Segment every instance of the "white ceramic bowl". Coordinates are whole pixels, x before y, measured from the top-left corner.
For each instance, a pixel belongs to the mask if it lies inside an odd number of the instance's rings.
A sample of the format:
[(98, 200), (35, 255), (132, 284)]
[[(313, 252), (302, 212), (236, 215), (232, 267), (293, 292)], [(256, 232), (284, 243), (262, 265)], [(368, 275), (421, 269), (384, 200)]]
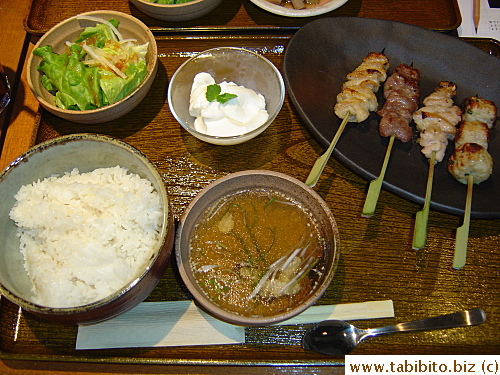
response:
[(164, 21), (179, 22), (192, 20), (203, 16), (214, 10), (221, 2), (223, 0), (195, 0), (180, 4), (163, 4), (153, 3), (147, 0), (130, 0), (130, 2), (136, 6), (139, 10), (150, 17)]
[(345, 4), (349, 0), (330, 0), (322, 5), (311, 8), (305, 9), (296, 9), (285, 7), (280, 5), (274, 4), (266, 0), (249, 0), (254, 4), (265, 10), (278, 15), (289, 17), (310, 17), (320, 15), (334, 10), (340, 7)]
[[(164, 183), (161, 177), (154, 166), (141, 152), (124, 142), (108, 137), (90, 134), (75, 134), (54, 139), (34, 147), (19, 157), (0, 174), (0, 264), (0, 294), (29, 312), (48, 320), (69, 324), (86, 323), (94, 323), (111, 318), (132, 308), (144, 300), (155, 287), (163, 275), (172, 251), (175, 231), (172, 212)], [(160, 239), (151, 258), (142, 270), (137, 270), (137, 276), (127, 282), (122, 289), (118, 290), (102, 300), (82, 306), (66, 308), (51, 308), (34, 303), (31, 288), (31, 282), (24, 267), (24, 260), (20, 250), (20, 242), (14, 221), (8, 216), (15, 202), (14, 195), (19, 191), (20, 187), (56, 174), (60, 175), (70, 171), (76, 166), (82, 173), (92, 171), (97, 168), (113, 167), (117, 165), (126, 168), (131, 172), (149, 180), (159, 194), (163, 210)]]
[(40, 79), (42, 74), (36, 69), (41, 61), (41, 57), (31, 54), (29, 55), (27, 76), (28, 84), (33, 93), (42, 106), (44, 108), (55, 115), (70, 121), (85, 124), (101, 123), (113, 120), (126, 114), (138, 105), (147, 94), (156, 75), (158, 65), (156, 41), (149, 28), (136, 18), (121, 12), (106, 10), (99, 10), (80, 14), (65, 20), (53, 27), (42, 36), (34, 48), (51, 45), (55, 53), (62, 53), (65, 49), (65, 41), (73, 42), (86, 26), (94, 26), (96, 22), (85, 20), (79, 20), (78, 17), (84, 15), (102, 18), (106, 20), (113, 18), (120, 22), (118, 29), (124, 38), (135, 38), (139, 44), (149, 42), (148, 52), (146, 57), (148, 73), (141, 84), (129, 95), (117, 102), (97, 109), (80, 111), (63, 109), (56, 106), (54, 102), (54, 96), (42, 86)]
[[(182, 279), (200, 306), (213, 315), (222, 320), (235, 324), (246, 326), (263, 326), (277, 323), (292, 318), (306, 309), (317, 301), (323, 294), (328, 287), (335, 273), (339, 258), (339, 234), (337, 224), (329, 207), (315, 191), (297, 179), (281, 173), (263, 170), (249, 170), (230, 174), (217, 180), (200, 191), (187, 208), (182, 216), (176, 233), (175, 250), (177, 263)], [(314, 275), (314, 287), (298, 304), (287, 311), (268, 316), (243, 316), (222, 308), (206, 295), (195, 279), (190, 262), (190, 241), (196, 225), (207, 209), (222, 198), (246, 190), (263, 189), (280, 192), (298, 202), (317, 220), (322, 236), (326, 241), (323, 260), (316, 265), (323, 271)]]
[[(247, 49), (231, 47), (220, 47), (204, 51), (189, 59), (178, 68), (170, 80), (167, 97), (171, 112), (176, 119), (190, 134), (203, 141), (219, 145), (234, 145), (250, 140), (263, 132), (277, 116), (283, 104), (285, 93), (285, 86), (281, 74), (274, 64), (264, 57)], [(194, 77), (201, 72), (206, 72), (211, 74), (217, 83), (224, 81), (233, 82), (238, 85), (247, 87), (263, 95), (266, 101), (266, 109), (269, 114), (268, 120), (261, 126), (245, 134), (234, 136), (213, 136), (199, 132), (194, 127), (194, 117), (190, 115), (189, 110), (190, 93)]]

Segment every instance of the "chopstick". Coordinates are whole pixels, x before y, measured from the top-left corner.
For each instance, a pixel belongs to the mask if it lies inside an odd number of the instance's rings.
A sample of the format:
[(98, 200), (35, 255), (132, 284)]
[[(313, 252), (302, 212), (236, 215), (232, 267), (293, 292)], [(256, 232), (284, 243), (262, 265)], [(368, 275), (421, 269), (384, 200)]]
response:
[(481, 4), (481, 0), (474, 0), (473, 5), (473, 20), (476, 33), (477, 32), (480, 20), (480, 14)]

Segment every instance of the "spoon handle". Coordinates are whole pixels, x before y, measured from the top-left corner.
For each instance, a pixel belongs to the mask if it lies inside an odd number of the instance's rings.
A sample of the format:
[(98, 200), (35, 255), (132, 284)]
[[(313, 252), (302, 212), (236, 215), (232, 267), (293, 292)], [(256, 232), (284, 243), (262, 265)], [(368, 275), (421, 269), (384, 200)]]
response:
[(458, 327), (478, 325), (486, 321), (486, 316), (483, 310), (476, 307), (475, 309), (438, 316), (412, 322), (402, 323), (394, 325), (366, 330), (366, 337), (371, 336), (375, 336), (380, 334), (402, 332), (417, 331), (452, 328)]

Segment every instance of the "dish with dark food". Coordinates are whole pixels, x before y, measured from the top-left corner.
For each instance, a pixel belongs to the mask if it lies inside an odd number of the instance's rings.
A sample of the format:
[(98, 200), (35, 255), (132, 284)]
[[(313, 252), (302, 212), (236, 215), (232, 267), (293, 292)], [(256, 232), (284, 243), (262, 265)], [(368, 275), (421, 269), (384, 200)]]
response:
[[(315, 20), (301, 28), (291, 39), (285, 52), (283, 68), (285, 81), (292, 101), (304, 123), (313, 136), (322, 146), (327, 147), (342, 120), (335, 115), (333, 108), (346, 76), (370, 51), (383, 52), (389, 59), (391, 72), (398, 64), (410, 62), (421, 71), (420, 89), (423, 97), (428, 96), (439, 82), (446, 80), (454, 82), (457, 86), (456, 104), (460, 106), (467, 97), (478, 95), (496, 103), (500, 102), (500, 60), (455, 37), (411, 25), (389, 21), (362, 18), (336, 17)], [(380, 117), (372, 112), (366, 121), (347, 125), (334, 150), (334, 156), (346, 166), (367, 180), (376, 178), (380, 170), (389, 139), (380, 137), (378, 129)], [(413, 139), (408, 143), (397, 142), (394, 146), (382, 187), (419, 204), (423, 204), (424, 200), (428, 169), (428, 161), (421, 151), (421, 146), (417, 143), (418, 133), (412, 121)], [(455, 180), (446, 170), (446, 163), (438, 163), (435, 168), (434, 185), (431, 208), (437, 210), (458, 215), (463, 215), (466, 187)], [(490, 178), (474, 189), (471, 218), (500, 218), (500, 202), (497, 198), (500, 193), (500, 168), (495, 168)], [(497, 127), (491, 131), (489, 150), (494, 160), (500, 163), (500, 138)], [(454, 150), (449, 146), (443, 159), (447, 160)], [(383, 99), (378, 92), (379, 109), (383, 104)]]

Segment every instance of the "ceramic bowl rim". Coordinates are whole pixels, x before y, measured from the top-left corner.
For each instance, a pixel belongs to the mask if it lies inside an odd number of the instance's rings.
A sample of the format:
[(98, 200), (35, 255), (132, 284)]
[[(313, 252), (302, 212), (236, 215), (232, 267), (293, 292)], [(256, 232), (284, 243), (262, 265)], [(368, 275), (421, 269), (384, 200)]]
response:
[(336, 9), (340, 7), (345, 4), (349, 0), (331, 0), (330, 2), (318, 7), (309, 9), (296, 9), (286, 8), (280, 5), (274, 4), (266, 0), (249, 0), (254, 4), (259, 7), (274, 14), (289, 17), (311, 17), (321, 15), (327, 13)]
[[(246, 170), (228, 174), (216, 180), (203, 188), (190, 203), (179, 220), (174, 244), (176, 261), (181, 278), (193, 296), (196, 303), (211, 314), (221, 319), (230, 323), (245, 326), (265, 326), (278, 323), (289, 319), (299, 314), (315, 303), (324, 293), (329, 286), (336, 272), (340, 256), (340, 236), (338, 226), (332, 212), (326, 202), (321, 198), (317, 192), (299, 180), (286, 174), (279, 172), (267, 170)], [(184, 225), (192, 210), (200, 199), (202, 199), (205, 193), (230, 180), (244, 176), (251, 176), (254, 175), (263, 175), (270, 176), (287, 181), (301, 188), (306, 192), (310, 194), (315, 201), (319, 204), (325, 213), (334, 235), (332, 241), (333, 247), (328, 251), (332, 252), (331, 266), (327, 271), (320, 286), (301, 303), (285, 313), (280, 315), (261, 317), (247, 317), (229, 312), (212, 303), (201, 291), (197, 285), (191, 285), (189, 278), (188, 272), (184, 266), (189, 266), (189, 259), (186, 259), (187, 250), (180, 250), (183, 233)]]
[[(86, 116), (103, 112), (118, 106), (127, 101), (145, 86), (152, 78), (156, 73), (158, 65), (158, 54), (156, 41), (154, 36), (150, 29), (141, 21), (135, 17), (122, 12), (111, 10), (95, 10), (77, 14), (62, 21), (50, 28), (37, 42), (33, 48), (33, 50), (44, 45), (45, 40), (55, 31), (60, 27), (64, 25), (78, 20), (78, 17), (85, 16), (92, 16), (98, 14), (106, 14), (118, 16), (131, 20), (146, 33), (148, 37), (149, 47), (152, 48), (150, 56), (150, 61), (146, 61), (148, 72), (141, 83), (133, 91), (123, 98), (116, 102), (102, 107), (88, 110), (69, 110), (56, 106), (54, 101), (50, 102), (45, 99), (42, 94), (37, 92), (33, 82), (38, 77), (32, 77), (31, 68), (36, 61), (41, 59), (32, 53), (29, 53), (26, 72), (28, 85), (38, 101), (45, 107), (55, 112), (66, 115), (79, 116), (77, 115)], [(42, 87), (43, 91), (47, 89)]]
[(191, 5), (191, 6), (197, 4), (204, 2), (208, 0), (193, 0), (185, 3), (177, 4), (166, 4), (154, 3), (150, 1), (146, 0), (133, 0), (145, 5), (153, 7), (163, 8), (167, 9), (168, 8), (174, 9), (172, 8), (180, 8)]
[[(170, 230), (170, 219), (173, 214), (169, 197), (164, 183), (160, 183), (160, 192), (165, 207), (168, 211), (164, 212), (161, 230), (154, 257), (151, 257), (143, 271), (132, 279), (127, 282), (122, 288), (106, 297), (94, 302), (88, 304), (72, 307), (65, 307), (59, 308), (49, 307), (37, 304), (20, 297), (0, 283), (0, 293), (13, 302), (20, 306), (36, 313), (56, 315), (69, 315), (83, 311), (89, 311), (106, 304), (119, 298), (125, 294), (144, 278), (153, 264), (157, 261), (161, 254)], [(74, 133), (76, 134), (65, 135), (48, 140), (32, 147), (19, 156), (4, 169), (0, 174), (0, 183), (5, 180), (18, 164), (26, 162), (29, 157), (46, 149), (71, 142), (86, 141), (101, 142), (114, 145), (131, 153), (140, 160), (146, 166), (159, 182), (163, 181), (161, 177), (153, 163), (141, 151), (129, 144), (121, 140), (109, 136), (91, 133)], [(169, 250), (171, 254), (172, 249)]]
[[(167, 92), (167, 98), (170, 110), (172, 114), (179, 124), (187, 131), (198, 138), (208, 142), (227, 141), (244, 139), (248, 138), (250, 139), (258, 135), (272, 123), (279, 113), (284, 102), (286, 88), (283, 77), (279, 70), (270, 60), (263, 56), (246, 48), (240, 47), (229, 47), (216, 47), (205, 50), (198, 53), (182, 63), (171, 77)], [(232, 51), (240, 53), (246, 53), (264, 61), (271, 67), (279, 81), (280, 89), (279, 105), (276, 112), (268, 118), (266, 122), (257, 128), (243, 134), (232, 136), (215, 136), (199, 132), (195, 129), (188, 126), (179, 118), (171, 100), (172, 94), (172, 86), (171, 84), (184, 67), (196, 59), (206, 54), (208, 54), (215, 51)]]

